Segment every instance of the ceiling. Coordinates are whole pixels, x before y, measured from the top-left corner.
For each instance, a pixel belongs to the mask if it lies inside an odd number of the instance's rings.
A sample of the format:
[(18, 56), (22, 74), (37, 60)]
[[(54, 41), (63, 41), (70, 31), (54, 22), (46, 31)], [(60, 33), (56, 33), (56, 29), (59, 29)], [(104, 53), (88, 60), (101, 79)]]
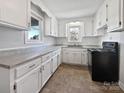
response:
[(104, 0), (42, 0), (47, 7), (54, 13), (56, 17), (61, 18), (70, 18), (81, 17), (93, 15), (97, 10), (101, 4), (102, 4)]

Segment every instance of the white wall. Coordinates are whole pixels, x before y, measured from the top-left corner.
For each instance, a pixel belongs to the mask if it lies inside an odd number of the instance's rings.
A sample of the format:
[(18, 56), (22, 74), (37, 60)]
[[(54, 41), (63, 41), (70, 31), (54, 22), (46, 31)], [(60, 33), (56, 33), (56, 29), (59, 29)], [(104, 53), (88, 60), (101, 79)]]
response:
[(121, 33), (120, 37), (121, 35), (120, 42), (121, 46), (120, 47), (121, 51), (120, 52), (120, 84), (122, 89), (124, 90), (124, 32), (121, 32)]
[[(93, 22), (93, 17), (82, 17), (84, 18), (80, 18), (66, 19), (61, 19), (59, 20), (61, 24), (60, 23), (60, 27), (62, 25), (66, 26), (63, 24), (69, 23), (67, 22), (78, 21), (83, 21), (85, 25), (84, 24), (85, 31), (89, 32), (93, 32), (94, 31), (93, 26), (92, 24), (91, 26), (92, 20)], [(85, 45), (99, 45), (99, 41), (100, 41), (99, 37), (84, 37), (83, 39), (82, 37), (82, 42), (78, 44)], [(68, 44), (74, 44), (72, 43), (68, 43), (67, 38), (57, 38), (57, 44), (63, 44), (67, 45)], [(64, 31), (67, 30), (63, 27), (61, 27), (61, 31)]]
[(124, 32), (113, 32), (115, 33), (110, 33), (106, 34), (103, 38), (102, 36), (101, 42), (104, 41), (112, 41), (119, 42), (120, 46), (120, 81), (119, 79), (121, 88), (123, 88), (124, 90)]
[[(20, 47), (29, 46), (26, 44), (25, 44), (24, 40), (25, 42), (24, 35), (24, 31), (18, 31), (13, 29), (0, 27), (0, 49), (7, 48), (11, 48)], [(56, 42), (54, 38), (50, 37), (43, 36), (44, 40), (43, 39), (43, 44), (51, 45), (56, 43), (54, 42)], [(34, 45), (35, 44), (31, 44), (29, 45)]]

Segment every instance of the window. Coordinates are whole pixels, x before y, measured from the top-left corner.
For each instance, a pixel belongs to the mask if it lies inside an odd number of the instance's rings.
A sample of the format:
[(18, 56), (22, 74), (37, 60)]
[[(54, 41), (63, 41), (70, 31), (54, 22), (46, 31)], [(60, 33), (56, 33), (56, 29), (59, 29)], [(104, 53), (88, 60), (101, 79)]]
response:
[(82, 22), (71, 22), (66, 24), (67, 28), (68, 36), (68, 42), (81, 42), (82, 40), (82, 35), (84, 27), (84, 23)]
[(26, 32), (26, 38), (25, 36), (26, 42), (27, 43), (41, 43), (42, 39), (43, 25), (43, 19), (40, 15), (33, 13), (32, 14), (31, 19), (31, 23), (29, 31)]

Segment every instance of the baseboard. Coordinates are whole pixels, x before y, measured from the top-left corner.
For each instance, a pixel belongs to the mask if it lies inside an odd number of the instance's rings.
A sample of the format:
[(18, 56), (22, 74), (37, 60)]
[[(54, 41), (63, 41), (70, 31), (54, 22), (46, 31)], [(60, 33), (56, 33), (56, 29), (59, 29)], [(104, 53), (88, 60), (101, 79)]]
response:
[(119, 83), (119, 85), (122, 90), (124, 91), (124, 82), (123, 84), (120, 80)]

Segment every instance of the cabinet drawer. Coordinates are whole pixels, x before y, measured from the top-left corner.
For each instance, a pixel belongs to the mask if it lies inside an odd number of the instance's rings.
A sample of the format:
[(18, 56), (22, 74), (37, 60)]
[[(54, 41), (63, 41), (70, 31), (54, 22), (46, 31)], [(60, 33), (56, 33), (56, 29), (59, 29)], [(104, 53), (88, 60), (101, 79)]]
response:
[(27, 63), (16, 68), (16, 78), (18, 78), (28, 72), (35, 68), (41, 64), (41, 58), (40, 58), (33, 60)]
[(42, 57), (42, 62), (44, 62), (48, 60), (53, 56), (51, 55), (53, 54), (49, 53), (43, 56)]

